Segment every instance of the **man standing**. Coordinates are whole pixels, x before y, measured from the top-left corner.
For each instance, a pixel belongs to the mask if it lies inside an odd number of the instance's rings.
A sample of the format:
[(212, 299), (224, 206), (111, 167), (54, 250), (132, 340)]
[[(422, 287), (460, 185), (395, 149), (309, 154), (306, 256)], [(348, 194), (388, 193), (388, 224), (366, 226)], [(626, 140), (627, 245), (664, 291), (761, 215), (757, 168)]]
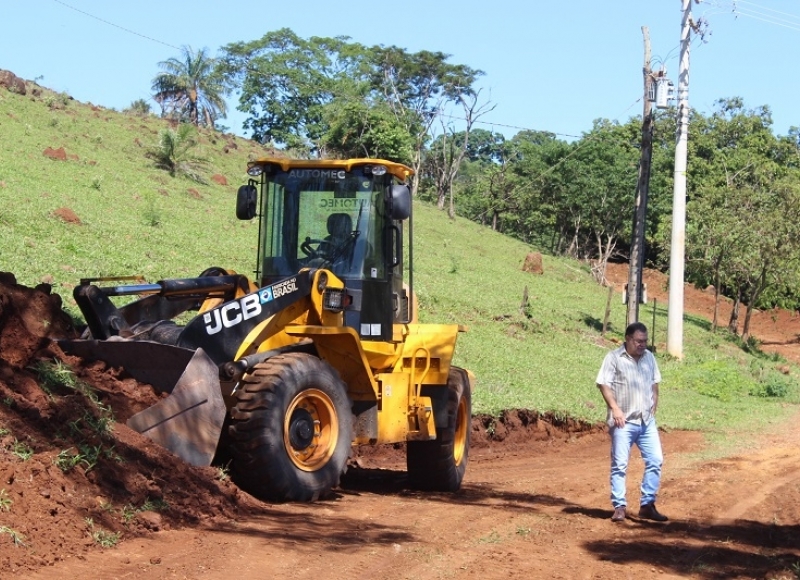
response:
[(655, 503), (660, 483), (663, 454), (655, 418), (661, 375), (654, 356), (646, 347), (648, 338), (646, 326), (638, 321), (626, 327), (624, 344), (606, 354), (596, 381), (608, 408), (607, 421), (611, 438), (611, 500), (614, 510), (611, 520), (618, 523), (626, 518), (626, 475), (632, 444), (637, 444), (645, 465), (641, 488), (639, 517), (656, 521), (668, 521), (667, 517), (657, 511)]

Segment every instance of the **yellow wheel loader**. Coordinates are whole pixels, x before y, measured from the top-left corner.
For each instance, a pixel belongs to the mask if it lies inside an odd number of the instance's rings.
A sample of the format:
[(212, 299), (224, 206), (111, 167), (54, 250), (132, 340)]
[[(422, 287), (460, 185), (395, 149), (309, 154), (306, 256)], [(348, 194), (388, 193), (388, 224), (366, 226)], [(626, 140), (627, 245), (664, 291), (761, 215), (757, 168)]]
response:
[[(196, 466), (230, 461), (234, 482), (252, 494), (271, 501), (312, 501), (328, 494), (338, 484), (353, 445), (406, 443), (409, 484), (420, 489), (452, 492), (460, 488), (468, 460), (473, 375), (451, 364), (460, 325), (420, 324), (417, 319), (412, 276), (412, 202), (406, 181), (413, 171), (404, 165), (379, 159), (323, 160), (293, 160), (265, 158), (248, 163), (248, 182), (237, 190), (236, 215), (241, 220), (259, 219), (258, 254), (254, 280), (219, 267), (208, 268), (196, 278), (163, 280), (148, 284), (141, 277), (83, 279), (73, 295), (88, 324), (83, 339), (61, 343), (66, 352), (125, 368), (132, 376), (166, 394), (157, 404), (131, 417), (127, 424)], [(189, 310), (198, 313), (183, 325), (172, 320)], [(126, 296), (137, 298), (119, 307), (113, 300)]]

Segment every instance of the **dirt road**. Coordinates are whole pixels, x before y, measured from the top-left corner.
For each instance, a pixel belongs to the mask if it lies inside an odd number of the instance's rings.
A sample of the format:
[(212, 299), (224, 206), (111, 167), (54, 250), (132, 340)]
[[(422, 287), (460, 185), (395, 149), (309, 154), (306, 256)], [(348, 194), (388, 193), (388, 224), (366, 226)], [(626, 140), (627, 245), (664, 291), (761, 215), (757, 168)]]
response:
[[(607, 484), (608, 435), (596, 432), (577, 437), (492, 445), (474, 448), (464, 489), (456, 495), (425, 495), (404, 489), (400, 456), (362, 462), (365, 468), (354, 470), (336, 499), (312, 504), (270, 505), (262, 514), (237, 521), (217, 521), (193, 530), (159, 532), (80, 559), (70, 559), (26, 577), (32, 580), (53, 580), (71, 577), (121, 579), (336, 578), (630, 578), (796, 578), (800, 571), (800, 420), (788, 430), (764, 435), (757, 446), (725, 460), (706, 462), (696, 459), (705, 444), (698, 433), (672, 432), (663, 435), (667, 463), (659, 507), (671, 518), (665, 525), (631, 518), (620, 524), (610, 523)], [(628, 502), (636, 504), (641, 460), (632, 462)]]

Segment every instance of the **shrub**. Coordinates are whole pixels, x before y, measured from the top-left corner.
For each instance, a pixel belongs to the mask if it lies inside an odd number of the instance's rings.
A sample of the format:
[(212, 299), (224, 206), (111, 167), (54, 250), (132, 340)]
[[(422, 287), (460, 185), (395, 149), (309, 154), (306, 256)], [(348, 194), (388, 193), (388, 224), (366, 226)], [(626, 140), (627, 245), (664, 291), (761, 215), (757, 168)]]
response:
[(199, 173), (200, 168), (205, 165), (206, 159), (197, 155), (193, 151), (198, 144), (196, 128), (190, 124), (181, 123), (177, 130), (166, 129), (161, 132), (160, 139), (158, 146), (151, 148), (148, 154), (155, 162), (156, 166), (167, 171), (173, 176), (180, 174), (200, 183), (206, 183)]
[(750, 394), (757, 397), (774, 398), (781, 398), (786, 396), (795, 384), (794, 380), (789, 377), (780, 374), (776, 372), (769, 372), (763, 381), (753, 386), (750, 390)]
[(151, 111), (151, 107), (149, 103), (143, 99), (137, 99), (131, 103), (129, 107), (123, 110), (123, 112), (132, 114), (137, 116), (144, 117), (150, 115)]

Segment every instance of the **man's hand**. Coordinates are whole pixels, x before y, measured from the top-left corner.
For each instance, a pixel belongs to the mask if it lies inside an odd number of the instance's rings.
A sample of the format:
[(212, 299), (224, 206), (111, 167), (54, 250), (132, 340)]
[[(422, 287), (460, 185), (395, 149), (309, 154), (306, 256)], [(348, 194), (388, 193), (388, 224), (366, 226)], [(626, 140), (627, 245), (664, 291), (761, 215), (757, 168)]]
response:
[(620, 428), (623, 427), (626, 423), (625, 417), (623, 413), (619, 408), (614, 408), (616, 409), (612, 409), (612, 416), (615, 426)]
[(623, 427), (626, 423), (625, 416), (624, 414), (617, 404), (611, 389), (608, 385), (597, 384), (598, 387), (607, 405), (611, 412), (614, 423), (616, 427)]

